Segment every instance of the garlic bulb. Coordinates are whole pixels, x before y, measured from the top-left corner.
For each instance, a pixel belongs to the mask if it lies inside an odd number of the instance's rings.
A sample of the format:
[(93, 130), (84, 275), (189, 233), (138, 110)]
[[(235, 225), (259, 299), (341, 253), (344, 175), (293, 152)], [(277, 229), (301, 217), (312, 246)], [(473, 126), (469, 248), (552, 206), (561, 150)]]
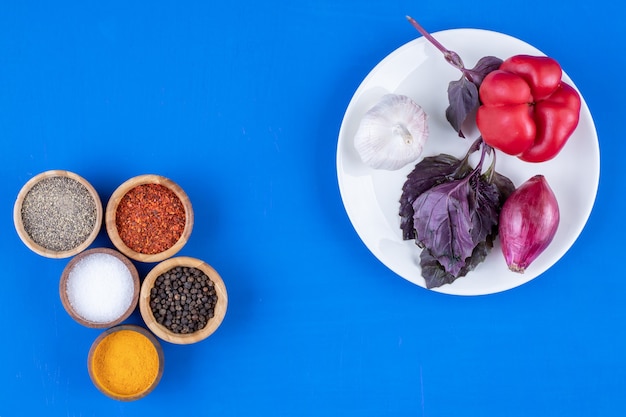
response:
[(387, 94), (373, 107), (367, 111), (360, 124), (354, 139), (354, 145), (364, 163), (371, 167), (376, 169), (397, 170), (418, 159), (421, 154), (429, 133), (427, 121), (428, 117), (424, 110), (410, 98), (403, 95)]

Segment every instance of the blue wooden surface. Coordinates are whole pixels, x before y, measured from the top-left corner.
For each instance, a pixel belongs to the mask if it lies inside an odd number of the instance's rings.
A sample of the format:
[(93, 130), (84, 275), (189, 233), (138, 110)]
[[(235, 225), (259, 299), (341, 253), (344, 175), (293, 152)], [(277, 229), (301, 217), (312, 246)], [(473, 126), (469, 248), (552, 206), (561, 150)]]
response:
[[(442, 1), (333, 1), (123, 2), (5, 2), (0, 9), (0, 172), (0, 251), (3, 261), (0, 316), (4, 328), (0, 350), (0, 417), (31, 415), (68, 416), (204, 415), (227, 416), (623, 416), (626, 411), (626, 337), (624, 329), (626, 281), (623, 277), (623, 134), (624, 94), (623, 14), (615, 1), (531, 1), (522, 3)], [(600, 188), (590, 221), (570, 251), (549, 271), (524, 286), (499, 294), (475, 297), (446, 296), (425, 290), (396, 276), (371, 255), (356, 235), (343, 208), (337, 185), (335, 154), (340, 122), (352, 95), (372, 67), (395, 48), (419, 36), (404, 18), (409, 13), (431, 31), (470, 27), (499, 31), (518, 37), (558, 59), (584, 95), (597, 127), (602, 158)], [(22, 185), (35, 174), (50, 169), (69, 169), (89, 179), (105, 202), (117, 186), (135, 174), (156, 173), (172, 178), (186, 190), (194, 205), (197, 220), (191, 238), (180, 254), (204, 259), (222, 274), (229, 292), (229, 310), (221, 328), (209, 339), (189, 347), (163, 343), (167, 366), (160, 384), (151, 395), (134, 403), (109, 400), (92, 386), (86, 367), (87, 350), (100, 331), (79, 326), (62, 309), (57, 284), (67, 260), (45, 259), (28, 250), (18, 238), (12, 223), (13, 203)], [(111, 246), (104, 231), (93, 246)], [(127, 322), (143, 324), (137, 312)]]

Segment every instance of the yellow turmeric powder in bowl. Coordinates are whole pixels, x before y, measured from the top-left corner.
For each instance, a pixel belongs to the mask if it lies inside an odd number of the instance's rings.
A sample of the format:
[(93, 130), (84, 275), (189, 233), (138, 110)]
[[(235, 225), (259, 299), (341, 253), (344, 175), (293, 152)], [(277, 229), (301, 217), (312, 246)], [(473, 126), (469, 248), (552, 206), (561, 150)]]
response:
[(126, 401), (132, 401), (142, 398), (151, 392), (157, 385), (162, 375), (163, 369), (163, 352), (159, 343), (153, 335), (144, 328), (134, 325), (122, 325), (110, 329), (101, 334), (94, 342), (89, 352), (88, 361), (89, 374), (95, 386), (106, 395), (117, 400)]

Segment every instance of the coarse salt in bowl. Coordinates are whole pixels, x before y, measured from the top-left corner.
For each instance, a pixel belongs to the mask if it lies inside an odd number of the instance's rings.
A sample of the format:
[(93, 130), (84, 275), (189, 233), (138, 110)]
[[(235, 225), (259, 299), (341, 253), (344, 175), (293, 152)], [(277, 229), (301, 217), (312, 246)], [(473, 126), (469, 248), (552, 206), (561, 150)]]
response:
[(142, 262), (158, 262), (171, 257), (181, 250), (189, 238), (193, 227), (194, 215), (190, 199), (180, 186), (168, 178), (153, 174), (145, 174), (128, 179), (114, 191), (107, 204), (105, 215), (105, 226), (110, 239), (117, 249), (131, 259)]
[(72, 259), (67, 265), (63, 271), (59, 285), (59, 291), (62, 303), (68, 314), (77, 322), (87, 327), (96, 328), (105, 328), (117, 325), (130, 316), (137, 306), (140, 286), (138, 271), (131, 261), (122, 254), (115, 250), (107, 248), (95, 248), (83, 252)]
[(20, 190), (16, 199), (13, 212), (14, 224), (19, 237), (27, 247), (37, 254), (50, 258), (67, 258), (75, 255), (86, 249), (95, 240), (102, 226), (103, 210), (101, 201), (97, 192), (89, 182), (77, 174), (64, 170), (49, 170), (32, 177)]

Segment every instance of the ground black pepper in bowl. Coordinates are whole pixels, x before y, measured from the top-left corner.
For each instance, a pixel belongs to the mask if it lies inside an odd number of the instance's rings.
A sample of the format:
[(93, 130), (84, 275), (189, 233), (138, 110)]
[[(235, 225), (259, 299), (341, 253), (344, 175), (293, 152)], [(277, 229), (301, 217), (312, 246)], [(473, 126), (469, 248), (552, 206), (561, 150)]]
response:
[(48, 249), (56, 251), (66, 251), (72, 249), (85, 241), (94, 228), (96, 220), (96, 204), (86, 188), (77, 181), (66, 177), (51, 177), (39, 181), (27, 194), (22, 205), (22, 217), (26, 231), (36, 243)]
[(14, 208), (14, 222), (19, 235), (23, 242), (32, 250), (44, 256), (59, 258), (73, 256), (88, 247), (96, 237), (100, 229), (102, 218), (102, 205), (96, 190), (83, 178), (71, 172), (62, 170), (52, 170), (41, 173), (34, 177), (25, 184), (18, 195)]
[(209, 320), (214, 317), (214, 311), (218, 298), (214, 284), (204, 272), (196, 268), (178, 266), (158, 276), (150, 293), (150, 307), (157, 322), (173, 332), (180, 334), (193, 333), (204, 328)]

